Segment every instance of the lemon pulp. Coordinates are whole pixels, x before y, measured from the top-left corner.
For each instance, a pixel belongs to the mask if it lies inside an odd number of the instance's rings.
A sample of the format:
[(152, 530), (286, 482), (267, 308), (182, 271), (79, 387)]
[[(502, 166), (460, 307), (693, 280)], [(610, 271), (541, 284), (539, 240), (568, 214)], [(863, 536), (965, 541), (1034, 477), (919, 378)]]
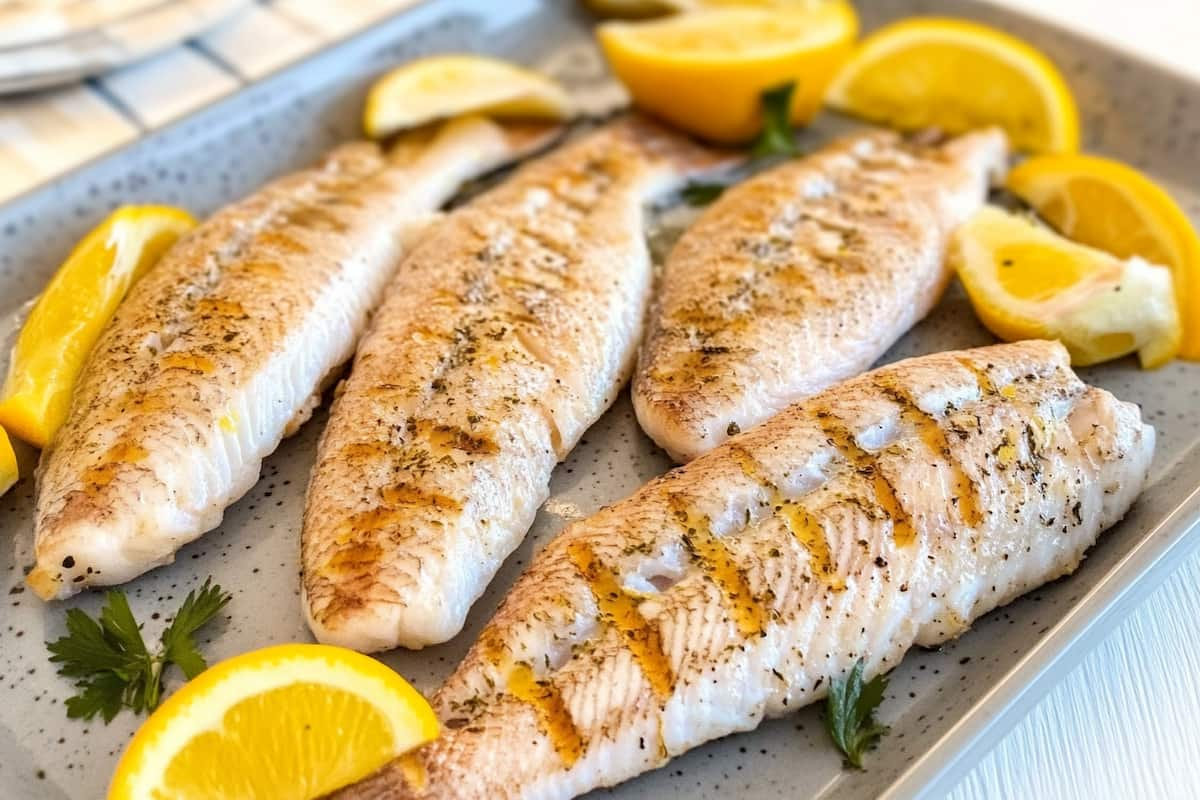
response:
[(1004, 128), (1016, 149), (1040, 152), (1072, 151), (1078, 148), (1079, 128), (1077, 108), (1068, 86), (1051, 60), (1030, 45), (1002, 31), (967, 21), (935, 17), (909, 19), (884, 27), (865, 40), (831, 85), (827, 100), (832, 106), (865, 118), (903, 129), (937, 127), (953, 134), (993, 125)]
[(163, 253), (196, 224), (192, 217), (180, 209), (158, 206), (128, 206), (117, 210), (76, 245), (35, 304), (18, 337), (9, 370), (0, 395), (0, 423), (13, 434), (38, 447), (45, 447), (67, 417), (74, 385), (91, 350), (131, 286), (156, 263)]

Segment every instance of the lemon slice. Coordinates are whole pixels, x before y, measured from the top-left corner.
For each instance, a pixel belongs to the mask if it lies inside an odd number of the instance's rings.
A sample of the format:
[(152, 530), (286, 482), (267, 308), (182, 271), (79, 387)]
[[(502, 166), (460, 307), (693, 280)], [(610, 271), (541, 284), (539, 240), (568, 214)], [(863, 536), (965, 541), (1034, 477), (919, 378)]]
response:
[(439, 119), (474, 113), (500, 118), (566, 119), (572, 115), (572, 101), (564, 88), (543, 75), (504, 61), (473, 55), (445, 55), (418, 60), (393, 70), (376, 81), (368, 92), (364, 113), (364, 129), (369, 138), (382, 138), (402, 129), (414, 127)]
[(1184, 327), (1181, 356), (1200, 361), (1200, 238), (1188, 217), (1166, 191), (1137, 170), (1108, 159), (1087, 155), (1035, 156), (1015, 168), (1008, 177), (1008, 188), (1032, 206), (1044, 219), (1069, 238), (1125, 258), (1137, 255), (1148, 261), (1172, 268), (1176, 296)]
[(954, 134), (994, 124), (1005, 128), (1015, 148), (1035, 152), (1068, 152), (1078, 149), (1079, 125), (1075, 100), (1058, 70), (1045, 55), (1012, 35), (978, 24), (943, 18), (913, 18), (886, 26), (866, 39), (830, 87), (827, 100), (831, 106), (869, 120), (908, 130), (934, 126)]
[(229, 659), (207, 670), (166, 700), (136, 733), (119, 762), (108, 794), (109, 800), (220, 798), (302, 800), (318, 797), (360, 779), (396, 757), (437, 737), (437, 719), (425, 699), (398, 674), (371, 658), (346, 649), (324, 645), (292, 644), (265, 648)]
[(17, 339), (6, 379), (0, 392), (0, 423), (11, 433), (36, 446), (44, 448), (67, 417), (73, 388), (86, 358), (131, 285), (146, 272), (177, 239), (196, 225), (195, 220), (184, 210), (161, 206), (129, 206), (118, 209), (79, 242), (53, 277), (34, 306)]
[(0, 428), (0, 495), (4, 494), (19, 480), (19, 473), (16, 458), (10, 441), (3, 428)]
[(1179, 347), (1181, 330), (1170, 272), (1136, 256), (1123, 261), (1105, 252), (1072, 242), (1030, 220), (989, 205), (956, 231), (949, 256), (982, 322), (1000, 339), (1011, 341), (1033, 338), (1060, 339), (1071, 353), (1073, 365), (1085, 366), (1137, 352), (1144, 368), (1157, 367), (1174, 357)]
[(859, 25), (850, 3), (838, 0), (820, 2), (783, 4), (773, 8), (745, 7), (717, 8), (646, 22), (607, 22), (596, 29), (600, 44), (616, 76), (625, 84), (637, 105), (687, 131), (717, 142), (738, 143), (752, 139), (762, 128), (761, 94), (788, 82), (795, 83), (790, 116), (795, 124), (804, 124), (818, 112), (827, 84), (850, 53)]

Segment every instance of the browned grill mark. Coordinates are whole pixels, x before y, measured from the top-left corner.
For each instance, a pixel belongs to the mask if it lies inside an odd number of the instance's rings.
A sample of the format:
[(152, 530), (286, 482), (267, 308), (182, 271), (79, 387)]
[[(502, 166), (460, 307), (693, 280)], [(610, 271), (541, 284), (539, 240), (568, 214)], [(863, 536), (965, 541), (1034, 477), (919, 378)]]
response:
[(102, 457), (100, 463), (85, 470), (80, 478), (89, 496), (95, 496), (99, 491), (113, 482), (118, 471), (126, 465), (138, 463), (148, 457), (148, 451), (140, 445), (128, 442), (118, 442), (106, 451)]
[(489, 625), (480, 636), (477, 645), (482, 657), (488, 662), (496, 666), (500, 665), (505, 658), (505, 654), (509, 649), (503, 638), (494, 627)]
[(346, 223), (336, 214), (327, 209), (313, 205), (306, 205), (283, 212), (282, 221), (286, 224), (304, 228), (329, 230), (338, 233), (344, 233), (348, 229)]
[(255, 240), (257, 244), (273, 248), (283, 252), (299, 254), (306, 254), (310, 251), (309, 247), (288, 234), (274, 230), (264, 230), (257, 235)]
[(772, 502), (774, 511), (782, 517), (790, 533), (808, 552), (817, 578), (835, 592), (840, 592), (846, 589), (845, 579), (838, 572), (824, 527), (816, 517), (798, 503), (778, 498)]
[(243, 306), (240, 302), (217, 298), (203, 298), (197, 302), (197, 312), (202, 315), (209, 314), (215, 314), (223, 316), (236, 317), (240, 317), (245, 316), (245, 311)]
[(598, 605), (602, 622), (618, 631), (634, 657), (655, 694), (665, 702), (672, 694), (675, 678), (664, 650), (659, 629), (643, 617), (638, 609), (639, 600), (624, 590), (616, 574), (609, 568), (601, 563), (588, 543), (584, 541), (575, 541), (567, 546), (568, 557), (578, 572), (587, 583)]
[(341, 545), (327, 561), (323, 570), (324, 574), (344, 575), (357, 573), (373, 569), (383, 555), (381, 546), (371, 543), (352, 542)]
[(818, 579), (835, 591), (844, 591), (846, 587), (845, 580), (838, 572), (824, 527), (817, 518), (797, 500), (786, 498), (774, 483), (763, 476), (761, 466), (751, 454), (739, 445), (733, 445), (729, 451), (746, 476), (767, 489), (772, 513), (781, 517), (789, 531), (801, 546), (809, 553), (811, 565)]
[(987, 368), (979, 365), (967, 358), (960, 356), (955, 358), (958, 363), (973, 375), (983, 396), (994, 395), (999, 395), (1007, 399), (1013, 399), (1016, 395), (1016, 388), (1010, 384), (1002, 386), (998, 386), (991, 377)]
[(120, 404), (119, 413), (114, 418), (127, 414), (150, 413), (164, 410), (173, 407), (168, 397), (162, 393), (149, 393), (139, 390), (128, 394)]
[(257, 260), (242, 261), (238, 266), (243, 271), (255, 275), (272, 278), (281, 276), (285, 273), (282, 265), (277, 262)]
[(198, 374), (207, 375), (215, 371), (215, 364), (211, 358), (202, 354), (183, 352), (167, 353), (163, 358), (161, 363), (163, 369), (183, 369)]
[(585, 743), (557, 687), (549, 680), (537, 680), (529, 664), (517, 663), (508, 675), (508, 693), (532, 707), (537, 716), (539, 729), (550, 739), (564, 767), (570, 769), (584, 752)]
[(743, 348), (735, 349), (728, 347), (705, 345), (691, 350), (670, 354), (667, 364), (656, 364), (649, 372), (651, 379), (671, 384), (676, 381), (677, 376), (683, 376), (685, 381), (694, 384), (707, 384), (729, 374), (729, 363), (731, 355), (743, 355), (748, 352)]
[(672, 495), (671, 500), (672, 509), (676, 518), (685, 529), (682, 541), (691, 559), (719, 589), (726, 600), (732, 617), (744, 637), (762, 636), (770, 619), (766, 607), (751, 589), (744, 569), (738, 566), (724, 542), (712, 532), (709, 518), (688, 507), (682, 498)]
[(405, 516), (405, 510), (382, 506), (378, 506), (364, 511), (353, 514), (346, 518), (339, 527), (335, 542), (338, 547), (344, 547), (354, 542), (366, 532), (376, 531), (394, 525)]
[(915, 541), (915, 531), (912, 525), (911, 517), (898, 500), (893, 486), (882, 472), (875, 456), (862, 448), (848, 429), (828, 410), (816, 411), (815, 417), (830, 445), (836, 447), (854, 470), (862, 477), (870, 482), (873, 490), (875, 504), (891, 519), (893, 526), (893, 539), (898, 546), (905, 546)]
[(909, 389), (885, 376), (877, 379), (876, 384), (882, 392), (900, 407), (901, 423), (913, 429), (921, 440), (934, 454), (943, 458), (951, 473), (953, 500), (962, 520), (968, 527), (975, 527), (982, 523), (984, 518), (980, 505), (979, 488), (974, 480), (968, 475), (962, 462), (954, 454), (941, 422), (938, 418), (921, 409)]
[(338, 460), (345, 460), (356, 461), (364, 459), (372, 459), (381, 458), (389, 451), (386, 443), (375, 441), (349, 442), (341, 448), (338, 455)]
[(410, 432), (426, 441), (434, 455), (445, 455), (452, 451), (457, 451), (473, 455), (493, 455), (499, 452), (499, 448), (495, 441), (486, 436), (473, 434), (455, 425), (437, 423), (430, 420), (410, 420), (408, 425)]
[(458, 511), (463, 507), (460, 501), (446, 495), (426, 490), (406, 483), (396, 485), (383, 488), (380, 493), (382, 501), (389, 506), (398, 507), (430, 508), (440, 511)]

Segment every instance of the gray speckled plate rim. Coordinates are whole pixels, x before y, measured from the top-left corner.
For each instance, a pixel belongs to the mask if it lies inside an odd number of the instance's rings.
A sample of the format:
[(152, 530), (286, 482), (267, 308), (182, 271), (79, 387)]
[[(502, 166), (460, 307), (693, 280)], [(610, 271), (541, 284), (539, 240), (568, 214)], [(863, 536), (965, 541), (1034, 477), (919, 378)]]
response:
[(998, 742), (1031, 711), (1041, 698), (1061, 680), (1129, 614), (1135, 610), (1200, 544), (1200, 513), (1200, 486), (1175, 508), (1071, 609), (1067, 616), (1043, 636), (1007, 674), (904, 773), (881, 796), (890, 800), (909, 797), (934, 798), (945, 797)]
[[(1173, 570), (1173, 563), (1200, 546), (1200, 536), (1187, 536), (1200, 522), (1200, 474), (1191, 491), (1155, 522), (1103, 572), (1091, 577), (1080, 597), (1067, 600), (1065, 617), (1038, 634), (1033, 644), (930, 744), (909, 759), (906, 770), (885, 769), (881, 752), (876, 775), (844, 775), (813, 791), (819, 795), (942, 796), (1085, 654)], [(74, 177), (117, 159), (136, 162), (151, 155), (186, 149), (195, 139), (213, 140), (253, 111), (286, 102), (301, 85), (339, 71), (338, 64), (345, 54), (383, 50), (404, 35), (420, 35), (419, 25), (436, 22), (446, 8), (487, 7), (483, 2), (431, 2), (427, 1), (331, 47), (284, 67), (264, 81), (220, 100), (144, 138), (105, 155), (61, 177), (55, 183), (75, 184)], [(1200, 101), (1200, 86), (1159, 65), (1147, 65), (1131, 53), (1115, 53), (1109, 45), (976, 0), (863, 0), (864, 17), (927, 12), (952, 13), (1015, 25), (1045, 41), (1061, 36), (1071, 47), (1109, 52), (1130, 65), (1130, 72), (1161, 76), (1184, 85)], [(622, 788), (619, 795), (654, 796), (656, 789), (663, 789), (667, 768)], [(1161, 476), (1185, 466), (1198, 450), (1194, 443), (1158, 471)], [(597, 437), (636, 430), (628, 420), (598, 426)], [(538, 0), (516, 0), (506, 12), (511, 19), (539, 6)], [(757, 738), (749, 733), (733, 738), (752, 747), (778, 736), (779, 726)], [(0, 213), (40, 196), (40, 189), (0, 206)], [(1029, 616), (1025, 600), (1011, 606), (1014, 616)], [(778, 782), (755, 783), (756, 798), (762, 789), (780, 790)], [(56, 187), (51, 191), (64, 204), (73, 197)], [(909, 354), (901, 343), (887, 358)], [(1047, 593), (1063, 594), (1061, 582), (1047, 587)], [(11, 298), (0, 297), (0, 312), (9, 309)], [(937, 664), (925, 654), (915, 654), (905, 661), (916, 659)], [(898, 747), (890, 758), (901, 758), (905, 748)], [(580, 448), (578, 462), (583, 462), (586, 442)], [(979, 666), (977, 680), (989, 678)], [(718, 754), (731, 753), (730, 747), (720, 747)], [(671, 763), (687, 768), (683, 758)], [(947, 647), (952, 657), (958, 642)], [(613, 414), (625, 413), (620, 404)], [(264, 485), (271, 475), (264, 469)], [(805, 721), (816, 716), (805, 711)], [(481, 607), (473, 615), (486, 615)]]

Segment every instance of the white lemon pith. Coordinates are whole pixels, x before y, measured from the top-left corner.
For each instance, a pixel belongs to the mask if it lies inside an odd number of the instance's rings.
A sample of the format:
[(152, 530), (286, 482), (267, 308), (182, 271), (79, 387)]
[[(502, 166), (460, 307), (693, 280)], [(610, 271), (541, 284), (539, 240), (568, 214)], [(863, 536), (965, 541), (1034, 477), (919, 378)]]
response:
[(1031, 338), (1060, 339), (1071, 353), (1074, 365), (1085, 366), (1136, 352), (1145, 367), (1158, 366), (1173, 357), (1179, 346), (1180, 326), (1170, 271), (1135, 256), (1124, 261), (1100, 250), (1074, 243), (1028, 219), (989, 205), (958, 230), (952, 243), (950, 257), (982, 322), (1000, 338), (1009, 341)]

